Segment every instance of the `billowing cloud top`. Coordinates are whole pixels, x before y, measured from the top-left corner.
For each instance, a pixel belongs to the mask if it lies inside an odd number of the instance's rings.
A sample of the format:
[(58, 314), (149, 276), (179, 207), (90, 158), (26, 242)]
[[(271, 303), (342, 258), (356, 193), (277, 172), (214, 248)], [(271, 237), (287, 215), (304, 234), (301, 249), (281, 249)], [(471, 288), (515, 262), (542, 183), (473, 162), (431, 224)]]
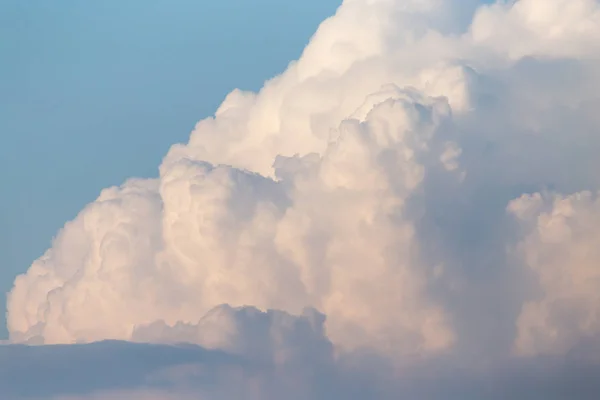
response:
[(198, 122), (187, 144), (174, 144), (162, 162), (157, 179), (135, 179), (105, 190), (56, 236), (52, 248), (18, 278), (8, 298), (8, 323), (11, 341), (52, 344), (116, 339), (171, 343), (185, 341), (236, 354), (252, 346), (270, 359), (289, 350), (278, 329), (262, 331), (232, 309), (247, 305), (299, 315), (311, 332), (321, 332), (333, 346), (337, 358), (367, 350), (401, 368), (447, 358), (472, 366), (572, 355), (596, 359), (600, 332), (600, 174), (600, 114), (600, 2), (596, 0), (522, 0), (483, 5), (467, 0), (346, 0), (334, 16), (323, 22), (298, 61), (256, 93), (233, 91), (212, 117)]

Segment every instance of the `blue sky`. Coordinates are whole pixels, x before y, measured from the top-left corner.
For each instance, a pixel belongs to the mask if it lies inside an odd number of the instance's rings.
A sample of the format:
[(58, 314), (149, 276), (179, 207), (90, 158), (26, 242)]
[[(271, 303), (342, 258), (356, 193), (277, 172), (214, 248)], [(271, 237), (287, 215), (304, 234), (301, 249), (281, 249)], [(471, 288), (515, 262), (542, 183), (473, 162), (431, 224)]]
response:
[[(0, 292), (9, 291), (16, 274), (21, 273), (50, 246), (51, 239), (67, 220), (71, 219), (105, 187), (118, 184), (132, 176), (154, 176), (158, 165), (171, 144), (186, 140), (195, 123), (212, 112), (232, 88), (259, 89), (264, 81), (284, 69), (288, 62), (297, 57), (320, 22), (335, 11), (340, 0), (289, 1), (271, 0), (222, 0), (213, 2), (192, 0), (104, 0), (100, 2), (27, 0), (1, 0), (0, 5), (0, 162), (2, 193), (0, 197)], [(0, 338), (6, 336), (5, 320), (0, 317)], [(2, 295), (0, 308), (5, 310), (5, 299)]]

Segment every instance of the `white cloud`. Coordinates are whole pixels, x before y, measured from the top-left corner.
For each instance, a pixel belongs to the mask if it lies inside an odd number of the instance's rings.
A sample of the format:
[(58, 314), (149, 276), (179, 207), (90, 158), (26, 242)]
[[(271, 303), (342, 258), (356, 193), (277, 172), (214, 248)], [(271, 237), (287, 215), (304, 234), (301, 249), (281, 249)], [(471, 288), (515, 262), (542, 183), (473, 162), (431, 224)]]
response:
[[(526, 233), (518, 248), (524, 264), (531, 269), (539, 287), (530, 300), (525, 303), (517, 321), (518, 333), (516, 340), (516, 350), (522, 354), (561, 354), (570, 350), (584, 339), (597, 338), (600, 332), (600, 294), (598, 290), (600, 282), (600, 200), (590, 192), (580, 192), (569, 196), (536, 194), (523, 196), (510, 204), (509, 209), (519, 220)], [(588, 355), (598, 357), (598, 353)]]
[[(333, 17), (323, 23), (300, 58), (257, 93), (233, 91), (213, 116), (198, 123), (187, 144), (175, 144), (162, 162), (158, 179), (130, 181), (105, 191), (60, 232), (48, 253), (17, 279), (8, 300), (8, 324), (12, 340), (51, 343), (88, 342), (103, 339), (166, 341), (185, 340), (240, 355), (255, 347), (261, 357), (278, 354), (283, 312), (298, 314), (310, 306), (327, 316), (323, 330), (336, 350), (336, 362), (367, 350), (399, 367), (435, 366), (450, 361), (468, 364), (470, 372), (483, 364), (537, 363), (541, 355), (566, 356), (598, 341), (600, 299), (595, 293), (600, 206), (591, 193), (599, 190), (600, 70), (597, 57), (600, 40), (600, 2), (593, 0), (523, 0), (476, 7), (476, 2), (409, 0), (347, 0)], [(243, 317), (231, 307), (249, 306), (280, 311)], [(245, 329), (255, 318), (266, 323), (261, 330)], [(323, 342), (316, 339), (299, 347), (319, 349)], [(515, 361), (505, 355), (512, 350), (526, 358)], [(535, 193), (551, 190), (556, 201)]]
[(521, 0), (517, 1), (500, 2), (490, 6), (481, 8), (474, 19), (471, 31), (473, 41), (478, 45), (504, 53), (511, 59), (517, 59), (527, 56), (588, 58), (593, 56), (598, 49), (600, 41), (600, 11), (597, 0), (578, 0), (574, 1), (564, 0)]

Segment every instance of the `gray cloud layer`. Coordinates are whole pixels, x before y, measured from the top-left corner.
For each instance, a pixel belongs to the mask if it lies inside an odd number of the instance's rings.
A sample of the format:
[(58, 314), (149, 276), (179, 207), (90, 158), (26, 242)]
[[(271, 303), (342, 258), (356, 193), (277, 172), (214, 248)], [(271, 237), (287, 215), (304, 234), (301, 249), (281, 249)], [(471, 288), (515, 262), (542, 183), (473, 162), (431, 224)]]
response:
[[(600, 389), (597, 378), (600, 368), (597, 364), (583, 361), (575, 354), (565, 357), (539, 357), (523, 361), (507, 360), (494, 366), (482, 365), (476, 370), (455, 359), (449, 359), (420, 363), (402, 371), (394, 371), (388, 360), (375, 354), (355, 353), (336, 358), (329, 352), (327, 339), (318, 333), (318, 327), (306, 331), (308, 319), (304, 317), (296, 318), (276, 312), (268, 314), (247, 308), (233, 311), (245, 328), (256, 333), (270, 329), (279, 332), (270, 336), (270, 340), (277, 342), (275, 336), (287, 343), (278, 347), (279, 352), (257, 352), (254, 346), (234, 355), (219, 351), (209, 351), (194, 345), (165, 345), (109, 341), (78, 345), (33, 346), (13, 345), (0, 346), (0, 394), (7, 399), (99, 400), (118, 399), (152, 400), (199, 399), (285, 399), (312, 400), (337, 398), (354, 399), (427, 399), (436, 400), (459, 399), (568, 399), (596, 399)], [(250, 335), (242, 340), (250, 344), (264, 341), (265, 337)], [(314, 340), (306, 340), (306, 334), (311, 332)], [(281, 350), (289, 357), (281, 357)]]

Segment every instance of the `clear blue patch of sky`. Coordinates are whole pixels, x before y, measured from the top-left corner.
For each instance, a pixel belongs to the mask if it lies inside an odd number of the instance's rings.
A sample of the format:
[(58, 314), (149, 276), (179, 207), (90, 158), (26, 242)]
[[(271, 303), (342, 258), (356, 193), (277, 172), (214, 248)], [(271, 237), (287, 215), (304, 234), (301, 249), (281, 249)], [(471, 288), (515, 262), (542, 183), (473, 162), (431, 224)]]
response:
[[(0, 293), (8, 292), (17, 273), (24, 273), (33, 260), (42, 255), (59, 229), (106, 187), (119, 184), (131, 176), (156, 177), (158, 164), (172, 143), (185, 141), (196, 121), (212, 113), (228, 92), (236, 87), (255, 90), (267, 79), (284, 70), (290, 60), (297, 58), (320, 22), (335, 11), (341, 0), (288, 1), (284, 0), (127, 0), (82, 1), (78, 0), (0, 0)], [(0, 317), (0, 339), (6, 336), (5, 320)], [(0, 309), (5, 310), (5, 299), (2, 295)]]

